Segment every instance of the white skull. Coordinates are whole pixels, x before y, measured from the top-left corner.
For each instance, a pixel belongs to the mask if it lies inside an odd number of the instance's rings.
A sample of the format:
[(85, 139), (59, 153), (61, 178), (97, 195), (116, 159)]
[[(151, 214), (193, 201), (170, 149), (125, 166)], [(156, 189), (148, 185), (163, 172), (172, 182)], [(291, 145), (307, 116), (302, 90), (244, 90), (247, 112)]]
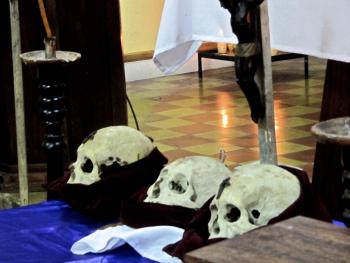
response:
[(71, 171), (71, 175), (68, 184), (79, 184), (90, 185), (100, 180), (100, 176), (105, 168), (115, 163), (121, 166), (127, 165), (135, 162), (149, 155), (154, 148), (151, 140), (140, 132), (130, 127), (124, 126), (111, 126), (109, 127), (103, 128), (89, 135), (78, 148), (77, 153), (77, 160), (72, 164)]
[(210, 234), (210, 238), (231, 238), (244, 233), (261, 226), (267, 225), (269, 221), (279, 215), (299, 198), (301, 189), (299, 181), (296, 176), (286, 170), (274, 165), (262, 164), (250, 164), (240, 166), (235, 169), (231, 178), (223, 181), (218, 192), (214, 198), (210, 205), (211, 218), (208, 224), (208, 229)]
[(148, 189), (147, 194), (146, 202), (158, 203), (168, 205), (175, 205), (195, 209), (202, 207), (205, 202), (216, 193), (221, 182), (225, 179), (229, 177), (232, 173), (222, 162), (214, 158), (199, 156), (192, 156), (179, 159), (171, 163), (162, 169), (156, 182)]

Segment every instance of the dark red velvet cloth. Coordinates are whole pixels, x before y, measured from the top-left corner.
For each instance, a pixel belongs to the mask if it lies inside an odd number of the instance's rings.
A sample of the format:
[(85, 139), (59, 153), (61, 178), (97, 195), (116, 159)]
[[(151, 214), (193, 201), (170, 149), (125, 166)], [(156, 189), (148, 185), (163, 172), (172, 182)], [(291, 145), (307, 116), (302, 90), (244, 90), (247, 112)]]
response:
[(156, 147), (148, 156), (134, 163), (124, 166), (112, 166), (104, 170), (101, 180), (90, 185), (74, 184), (67, 184), (70, 175), (67, 175), (54, 181), (47, 186), (48, 191), (54, 195), (70, 204), (72, 208), (87, 214), (98, 219), (118, 219), (120, 214), (120, 202), (124, 199), (129, 198), (136, 192), (146, 186), (149, 186), (155, 182), (159, 175), (160, 171), (168, 161)]
[[(320, 220), (330, 222), (331, 218), (319, 198), (315, 193), (312, 188), (307, 175), (304, 171), (290, 167), (284, 166), (280, 166), (294, 174), (299, 179), (301, 186), (301, 196), (289, 207), (277, 217), (269, 221), (269, 225), (299, 215), (314, 218)], [(163, 249), (169, 254), (183, 259), (186, 253), (193, 250), (225, 239), (220, 238), (216, 239), (208, 239), (209, 235), (208, 228), (208, 223), (210, 219), (210, 211), (209, 206), (212, 199), (210, 199), (195, 215), (190, 223), (183, 236), (182, 240), (176, 243), (167, 246)]]
[[(123, 200), (121, 211), (121, 223), (137, 228), (160, 225), (172, 225), (186, 229), (182, 239), (174, 244), (169, 245), (163, 249), (171, 255), (183, 259), (185, 253), (219, 241), (224, 239), (212, 239), (208, 240), (209, 235), (208, 228), (208, 223), (210, 219), (210, 211), (209, 206), (213, 198), (209, 199), (202, 208), (198, 210), (194, 210), (177, 206), (171, 206), (153, 203), (146, 203), (142, 201), (146, 198), (147, 187), (134, 194), (132, 198)], [(269, 225), (295, 216), (300, 215), (330, 222), (331, 219), (324, 206), (312, 188), (307, 175), (305, 171), (296, 168), (285, 166), (280, 166), (294, 174), (299, 180), (301, 187), (301, 195), (295, 202), (277, 217), (270, 220)]]
[(189, 223), (193, 218), (196, 213), (196, 210), (188, 208), (177, 206), (172, 206), (155, 203), (151, 203), (143, 202), (147, 195), (147, 186), (135, 194), (132, 198), (123, 200), (121, 210), (120, 217), (121, 223), (136, 228), (161, 225), (167, 225), (176, 226), (182, 228), (188, 228)]
[(296, 201), (277, 217), (271, 220), (270, 220), (269, 224), (272, 224), (299, 215), (316, 219), (328, 222), (332, 220), (326, 208), (319, 197), (314, 190), (311, 185), (308, 177), (306, 172), (302, 170), (287, 166), (280, 165), (282, 166), (279, 166), (287, 170), (292, 173), (297, 177), (300, 182), (301, 188), (301, 195)]

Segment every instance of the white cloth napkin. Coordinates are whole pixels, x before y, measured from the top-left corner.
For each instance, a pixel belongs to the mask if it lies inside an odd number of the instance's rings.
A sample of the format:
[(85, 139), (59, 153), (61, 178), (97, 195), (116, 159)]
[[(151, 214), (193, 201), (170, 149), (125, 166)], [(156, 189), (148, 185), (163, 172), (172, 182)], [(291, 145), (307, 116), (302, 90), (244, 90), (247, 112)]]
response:
[(171, 226), (159, 226), (134, 229), (124, 225), (120, 226), (110, 227), (102, 230), (98, 230), (74, 243), (71, 248), (71, 252), (78, 255), (83, 255), (87, 253), (102, 253), (106, 251), (118, 248), (126, 243), (128, 244), (143, 257), (163, 263), (179, 263), (183, 262), (179, 258), (173, 257), (166, 253), (162, 250), (166, 245), (174, 243), (181, 239), (184, 231), (183, 229)]

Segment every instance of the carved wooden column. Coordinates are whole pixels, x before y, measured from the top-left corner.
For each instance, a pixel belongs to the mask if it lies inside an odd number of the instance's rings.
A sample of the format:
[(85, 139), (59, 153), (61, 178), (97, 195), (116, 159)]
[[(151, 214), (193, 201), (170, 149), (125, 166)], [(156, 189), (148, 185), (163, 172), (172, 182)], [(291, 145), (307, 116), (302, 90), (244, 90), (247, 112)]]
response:
[[(82, 56), (81, 62), (71, 65), (65, 81), (70, 84), (66, 89), (66, 120), (63, 126), (62, 131), (66, 137), (67, 148), (65, 152), (65, 167), (70, 162), (75, 160), (76, 150), (80, 143), (90, 132), (106, 126), (127, 124), (126, 88), (125, 83), (122, 49), (120, 39), (120, 30), (119, 0), (108, 0), (104, 1), (94, 0), (89, 1), (81, 0), (62, 0), (58, 1), (46, 0), (50, 17), (54, 17), (50, 12), (56, 12), (52, 27), (58, 29), (58, 49), (79, 52)], [(0, 31), (2, 35), (2, 41), (0, 41), (0, 65), (4, 65), (0, 70), (0, 172), (16, 173), (17, 168), (15, 126), (11, 48), (10, 23), (8, 1), (0, 1)], [(45, 155), (40, 146), (45, 133), (45, 129), (40, 121), (38, 100), (39, 96), (37, 73), (35, 67), (24, 67), (23, 75), (27, 138), (27, 151), (29, 172), (45, 172)], [(37, 1), (18, 0), (21, 19), (22, 52), (44, 49), (42, 41), (45, 34), (40, 17)]]
[(44, 51), (38, 51), (28, 52), (21, 55), (23, 62), (28, 65), (36, 66), (38, 73), (39, 100), (40, 116), (45, 128), (45, 134), (42, 146), (45, 150), (46, 154), (47, 172), (47, 182), (50, 182), (64, 175), (64, 147), (65, 149), (64, 137), (62, 129), (64, 118), (66, 113), (65, 100), (65, 89), (66, 85), (65, 80), (65, 70), (69, 63), (73, 63), (81, 57), (79, 53), (59, 51), (53, 55), (48, 56), (46, 50)]
[[(341, 162), (342, 156), (341, 146), (329, 144), (326, 145), (318, 143), (316, 149), (312, 184), (321, 197), (331, 215), (335, 218), (341, 219), (342, 217), (344, 200), (342, 200), (343, 194), (343, 180), (349, 185), (349, 178), (347, 177), (343, 179), (343, 169)], [(346, 63), (329, 60), (327, 66), (320, 120), (323, 121), (339, 117), (350, 116), (350, 63)]]
[(332, 172), (333, 180), (335, 181), (340, 179), (341, 186), (336, 194), (339, 199), (339, 204), (337, 204), (339, 208), (340, 219), (344, 222), (350, 227), (350, 157), (349, 153), (350, 141), (350, 117), (344, 117), (340, 118), (334, 118), (324, 121), (318, 123), (312, 126), (311, 131), (315, 136), (318, 142), (319, 143), (327, 145), (336, 145), (340, 147), (340, 158), (330, 165), (338, 165), (341, 169), (338, 174)]

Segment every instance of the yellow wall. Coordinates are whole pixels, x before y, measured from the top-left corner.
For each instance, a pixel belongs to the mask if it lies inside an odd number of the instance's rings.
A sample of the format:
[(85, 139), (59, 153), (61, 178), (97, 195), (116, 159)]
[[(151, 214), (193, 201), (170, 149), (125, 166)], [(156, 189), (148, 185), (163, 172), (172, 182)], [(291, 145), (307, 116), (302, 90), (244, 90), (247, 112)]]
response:
[(163, 7), (163, 0), (119, 0), (121, 9), (122, 30), (123, 34), (123, 46), (124, 54), (152, 51), (155, 47), (156, 39)]

